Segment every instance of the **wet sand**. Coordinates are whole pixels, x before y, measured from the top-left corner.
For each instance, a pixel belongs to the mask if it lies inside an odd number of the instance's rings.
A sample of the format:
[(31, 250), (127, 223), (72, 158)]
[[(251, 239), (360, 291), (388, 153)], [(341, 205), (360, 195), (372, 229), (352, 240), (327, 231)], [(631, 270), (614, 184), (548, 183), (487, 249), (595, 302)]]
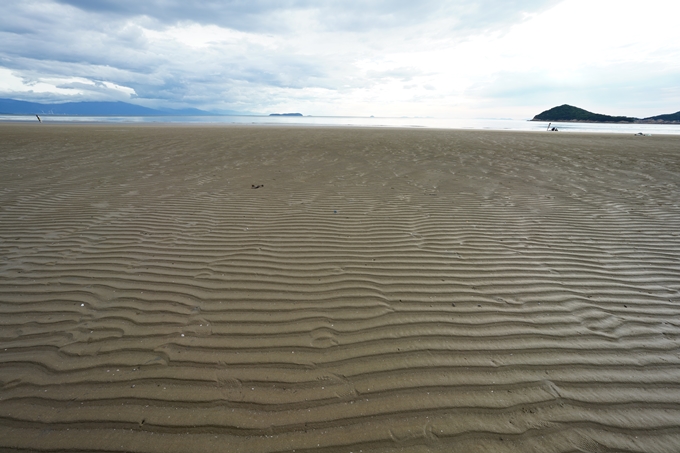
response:
[(30, 451), (147, 452), (393, 452), (677, 452), (680, 442), (680, 137), (396, 129), (0, 124), (0, 448)]

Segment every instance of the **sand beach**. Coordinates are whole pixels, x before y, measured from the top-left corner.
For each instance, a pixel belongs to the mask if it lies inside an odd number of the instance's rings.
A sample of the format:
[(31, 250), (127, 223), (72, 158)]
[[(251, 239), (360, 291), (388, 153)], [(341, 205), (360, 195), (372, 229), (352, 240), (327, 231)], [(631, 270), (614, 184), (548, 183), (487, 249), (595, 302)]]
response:
[(680, 448), (680, 137), (445, 130), (315, 127), (23, 124), (0, 124), (0, 451), (163, 452), (678, 452)]

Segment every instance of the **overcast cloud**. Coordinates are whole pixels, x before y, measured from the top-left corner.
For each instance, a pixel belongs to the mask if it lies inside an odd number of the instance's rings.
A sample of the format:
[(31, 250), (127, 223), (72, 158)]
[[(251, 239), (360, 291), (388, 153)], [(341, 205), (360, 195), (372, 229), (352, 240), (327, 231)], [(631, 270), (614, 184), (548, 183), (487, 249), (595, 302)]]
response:
[(189, 107), (250, 112), (298, 111), (314, 115), (355, 115), (526, 118), (555, 105), (569, 103), (603, 113), (643, 116), (680, 111), (680, 43), (674, 31), (680, 5), (674, 0), (623, 1), (603, 0), (487, 0), (415, 1), (210, 0), (9, 0), (0, 4), (0, 97), (47, 102), (86, 100), (121, 100), (151, 107)]

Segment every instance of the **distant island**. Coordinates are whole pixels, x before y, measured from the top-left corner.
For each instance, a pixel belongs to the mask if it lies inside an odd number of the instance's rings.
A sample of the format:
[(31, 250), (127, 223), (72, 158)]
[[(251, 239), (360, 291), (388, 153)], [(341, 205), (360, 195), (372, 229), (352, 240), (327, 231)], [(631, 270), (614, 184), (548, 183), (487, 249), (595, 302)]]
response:
[(638, 118), (623, 116), (612, 116), (601, 114), (593, 113), (583, 109), (565, 104), (545, 111), (535, 116), (531, 121), (554, 122), (577, 122), (600, 123), (624, 123), (647, 124), (676, 124), (680, 123), (680, 112), (662, 115), (646, 118)]
[(290, 116), (300, 117), (304, 116), (300, 113), (271, 113), (273, 114), (269, 114), (269, 116)]
[(154, 109), (123, 102), (73, 102), (46, 104), (10, 99), (0, 99), (0, 114), (15, 115), (63, 115), (112, 116), (193, 116), (216, 115), (213, 113), (193, 108), (177, 109)]

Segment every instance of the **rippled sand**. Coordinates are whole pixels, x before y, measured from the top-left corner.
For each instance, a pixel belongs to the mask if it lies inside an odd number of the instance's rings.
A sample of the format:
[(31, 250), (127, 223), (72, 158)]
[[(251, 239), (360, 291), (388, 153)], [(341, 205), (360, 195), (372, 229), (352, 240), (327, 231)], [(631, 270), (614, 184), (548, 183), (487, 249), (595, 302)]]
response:
[(471, 452), (678, 452), (680, 441), (680, 137), (384, 129), (0, 124), (0, 448), (32, 451), (241, 452), (317, 451), (336, 452), (410, 451)]

